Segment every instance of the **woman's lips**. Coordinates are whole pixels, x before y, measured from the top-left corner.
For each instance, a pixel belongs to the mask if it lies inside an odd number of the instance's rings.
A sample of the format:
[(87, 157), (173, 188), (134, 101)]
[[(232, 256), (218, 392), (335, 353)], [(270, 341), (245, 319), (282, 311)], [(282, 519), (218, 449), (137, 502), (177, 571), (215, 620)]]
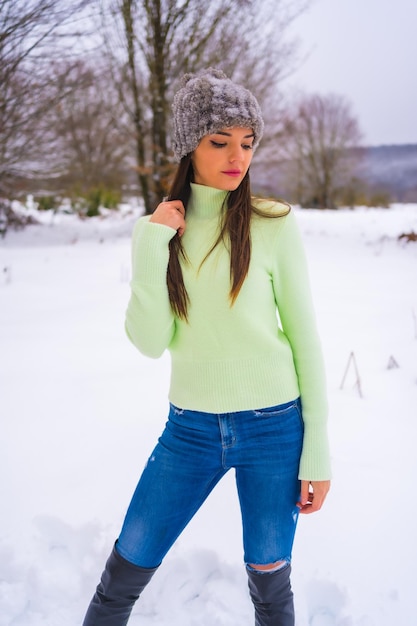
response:
[(226, 171), (223, 171), (222, 173), (232, 177), (239, 177), (241, 174), (242, 173), (238, 170), (230, 170)]

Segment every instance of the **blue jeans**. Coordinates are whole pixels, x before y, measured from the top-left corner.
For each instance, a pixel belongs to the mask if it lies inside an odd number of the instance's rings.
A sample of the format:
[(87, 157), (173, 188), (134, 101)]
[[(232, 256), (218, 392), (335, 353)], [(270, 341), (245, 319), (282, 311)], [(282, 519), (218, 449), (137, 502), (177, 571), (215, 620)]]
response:
[(300, 490), (298, 472), (303, 436), (303, 427), (300, 399), (274, 407), (224, 414), (216, 414), (180, 409), (172, 405), (165, 428), (145, 467), (130, 504), (117, 545), (117, 552), (128, 561), (144, 568), (153, 568), (159, 565), (174, 542), (219, 481), (230, 468), (234, 468), (242, 518), (245, 562), (258, 565), (290, 560), (298, 515), (296, 504)]

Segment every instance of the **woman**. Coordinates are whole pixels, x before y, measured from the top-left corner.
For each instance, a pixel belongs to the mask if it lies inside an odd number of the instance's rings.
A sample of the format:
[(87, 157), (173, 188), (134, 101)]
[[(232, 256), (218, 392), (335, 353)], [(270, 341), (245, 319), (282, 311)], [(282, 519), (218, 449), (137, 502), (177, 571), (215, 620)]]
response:
[(169, 348), (172, 360), (169, 418), (165, 428), (143, 471), (119, 536), (85, 617), (84, 626), (122, 626), (128, 621), (132, 606), (181, 532), (225, 473), (234, 467), (243, 523), (244, 557), (257, 626), (292, 626), (295, 619), (290, 581), (291, 553), (298, 514), (320, 510), (329, 488), (329, 456), (326, 432), (326, 402), (323, 363), (314, 318), (303, 251), (293, 213), (287, 205), (253, 199), (250, 194), (249, 167), (264, 130), (259, 104), (249, 91), (231, 81), (221, 72), (211, 68), (196, 75), (186, 75), (174, 100), (174, 151), (179, 165), (168, 199), (160, 204), (150, 218), (141, 218), (135, 226), (132, 245), (133, 276), (126, 318), (127, 335), (143, 354), (156, 358)]

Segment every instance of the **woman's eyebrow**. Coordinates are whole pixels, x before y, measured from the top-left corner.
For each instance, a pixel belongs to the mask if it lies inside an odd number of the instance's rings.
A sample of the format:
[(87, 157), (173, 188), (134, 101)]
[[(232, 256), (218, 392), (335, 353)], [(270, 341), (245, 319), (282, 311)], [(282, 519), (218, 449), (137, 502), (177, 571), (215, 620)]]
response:
[[(225, 131), (218, 131), (212, 134), (217, 135), (221, 135), (231, 137), (232, 135), (232, 134)], [(250, 133), (252, 134), (246, 135), (242, 138), (250, 138), (254, 137), (254, 133)]]

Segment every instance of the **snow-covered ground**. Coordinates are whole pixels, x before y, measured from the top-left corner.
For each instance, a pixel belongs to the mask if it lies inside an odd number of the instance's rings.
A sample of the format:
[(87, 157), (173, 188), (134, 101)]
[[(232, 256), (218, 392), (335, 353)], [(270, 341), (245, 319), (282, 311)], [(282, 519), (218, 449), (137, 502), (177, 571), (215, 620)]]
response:
[[(0, 450), (0, 626), (79, 626), (146, 458), (164, 424), (167, 412), (168, 356), (154, 362), (141, 356), (129, 343), (123, 332), (124, 313), (129, 295), (130, 259), (129, 236), (136, 214), (125, 214), (82, 222), (71, 216), (45, 214), (43, 226), (32, 226), (19, 233), (10, 232), (0, 244), (0, 396), (1, 427)], [(391, 208), (333, 212), (297, 211), (310, 262), (311, 276), (327, 365), (334, 481), (326, 506), (320, 513), (300, 518), (294, 553), (293, 580), (298, 626), (410, 626), (416, 625), (415, 596), (417, 549), (415, 530), (417, 508), (414, 490), (417, 472), (417, 243), (398, 243), (398, 234), (417, 230), (417, 205), (398, 205)], [(232, 473), (222, 482), (180, 538), (137, 605), (130, 623), (134, 626), (251, 626), (253, 621), (241, 553), (240, 520)]]

